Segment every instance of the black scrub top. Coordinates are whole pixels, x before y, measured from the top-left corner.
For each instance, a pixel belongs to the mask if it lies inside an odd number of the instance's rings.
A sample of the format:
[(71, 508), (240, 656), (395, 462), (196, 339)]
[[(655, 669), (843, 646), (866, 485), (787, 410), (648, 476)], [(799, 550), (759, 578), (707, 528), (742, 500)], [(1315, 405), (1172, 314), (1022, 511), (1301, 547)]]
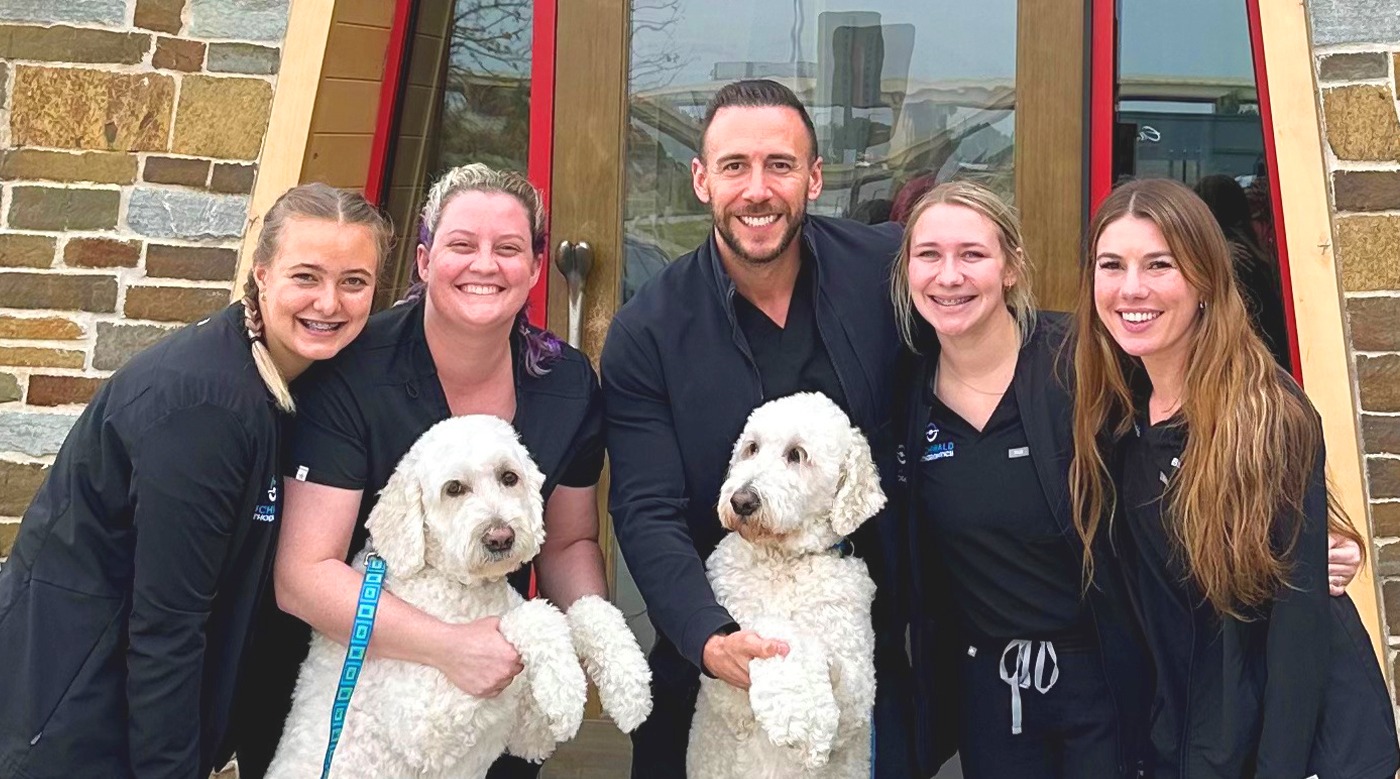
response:
[(758, 370), (765, 402), (800, 392), (822, 392), (849, 414), (845, 393), (822, 339), (815, 313), (815, 287), (812, 270), (813, 261), (804, 254), (790, 300), (786, 323), (780, 327), (764, 313), (741, 295), (734, 296), (735, 314)]
[(55, 777), (205, 777), (228, 753), (226, 738), (252, 624), (270, 573), (280, 514), (277, 444), (279, 416), (253, 362), (239, 303), (182, 329), (136, 356), (108, 379), (76, 421), (22, 521), (9, 560), (0, 576), (0, 776)]
[[(314, 367), (295, 387), (298, 411), (289, 440), (287, 478), (364, 492), (350, 549), (352, 557), (366, 541), (365, 522), (399, 460), (426, 430), (452, 416), (423, 332), (423, 301), (395, 307), (372, 317), (361, 337), (334, 359)], [(561, 343), (562, 354), (542, 377), (529, 375), (522, 360), (523, 339), (517, 331), (512, 336), (512, 359), (515, 367), (516, 413), (512, 424), (545, 477), (542, 493), (546, 503), (556, 486), (587, 487), (597, 484), (604, 456), (603, 413), (597, 376), (587, 359), (575, 349)], [(528, 581), (528, 567), (510, 578), (522, 592)]]
[(1038, 478), (1016, 400), (1014, 378), (981, 432), (935, 396), (931, 383), (923, 390), (930, 409), (920, 461), (922, 515), (929, 526), (927, 535), (946, 568), (937, 580), (951, 579), (955, 606), (971, 639), (1042, 639), (1058, 641), (1065, 649), (1091, 646), (1086, 615), (1080, 595), (1081, 564), (1062, 535)]
[[(1178, 467), (1186, 441), (1186, 428), (1178, 416), (1152, 426), (1140, 417), (1123, 445), (1122, 503), (1137, 562), (1130, 584), (1138, 594), (1147, 644), (1153, 647), (1156, 664), (1156, 689), (1150, 735), (1155, 760), (1149, 777), (1178, 777), (1188, 707), (1219, 708), (1220, 684), (1190, 684), (1193, 676), (1204, 679), (1219, 678), (1223, 653), (1214, 650), (1193, 654), (1198, 625), (1218, 624), (1218, 618), (1190, 577), (1167, 526), (1166, 486)], [(1220, 641), (1218, 629), (1209, 640), (1214, 648)]]

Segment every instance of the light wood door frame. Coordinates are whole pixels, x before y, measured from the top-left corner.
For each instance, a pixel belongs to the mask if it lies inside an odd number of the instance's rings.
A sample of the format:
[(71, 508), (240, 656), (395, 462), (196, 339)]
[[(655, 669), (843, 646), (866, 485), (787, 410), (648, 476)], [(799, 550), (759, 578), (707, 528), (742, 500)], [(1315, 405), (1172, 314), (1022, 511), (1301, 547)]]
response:
[(1020, 211), (1027, 253), (1034, 271), (1034, 288), (1041, 308), (1064, 311), (1072, 310), (1078, 278), (1080, 245), (1086, 217), (1087, 174), (1088, 58), (1088, 3), (1084, 0), (1019, 0), (1017, 21), (1015, 142), (1014, 163), (1017, 207)]
[[(593, 266), (585, 284), (581, 348), (597, 366), (607, 328), (619, 303), (623, 263), (622, 207), (624, 194), (630, 7), (628, 0), (565, 0), (557, 5), (556, 17), (552, 169), (550, 180), (551, 203), (550, 252), (562, 241), (587, 242), (593, 249)], [(550, 258), (548, 290), (548, 324), (553, 333), (568, 333), (568, 285)], [(611, 524), (606, 511), (607, 473), (599, 484), (600, 538), (609, 584), (615, 580)]]

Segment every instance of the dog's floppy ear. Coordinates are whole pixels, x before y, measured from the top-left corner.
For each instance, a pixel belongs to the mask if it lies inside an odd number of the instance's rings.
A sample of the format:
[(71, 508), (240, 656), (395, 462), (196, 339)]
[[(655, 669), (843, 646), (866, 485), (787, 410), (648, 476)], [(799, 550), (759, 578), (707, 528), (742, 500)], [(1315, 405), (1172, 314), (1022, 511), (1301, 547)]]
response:
[(885, 504), (886, 498), (880, 486), (878, 474), (867, 440), (858, 429), (852, 428), (851, 441), (842, 464), (831, 516), (831, 524), (833, 531), (842, 536), (848, 535), (864, 522), (874, 516)]
[(425, 555), (424, 510), (420, 485), (412, 473), (412, 468), (401, 465), (390, 477), (367, 521), (366, 526), (371, 535), (375, 550), (383, 557), (390, 572), (396, 576), (410, 576), (423, 568)]

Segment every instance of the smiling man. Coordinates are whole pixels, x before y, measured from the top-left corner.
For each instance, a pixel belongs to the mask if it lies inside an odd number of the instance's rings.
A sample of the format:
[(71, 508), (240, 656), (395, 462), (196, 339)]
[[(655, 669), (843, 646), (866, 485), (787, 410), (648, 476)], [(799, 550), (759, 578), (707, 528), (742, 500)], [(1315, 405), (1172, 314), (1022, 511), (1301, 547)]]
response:
[[(784, 643), (745, 630), (717, 603), (702, 564), (723, 534), (715, 507), (731, 448), (751, 411), (768, 400), (801, 391), (823, 391), (864, 431), (876, 453), (892, 451), (888, 445), (892, 373), (899, 346), (888, 291), (889, 269), (900, 239), (897, 225), (873, 226), (807, 214), (807, 205), (822, 192), (822, 165), (811, 118), (791, 90), (771, 80), (730, 83), (715, 94), (704, 113), (700, 156), (692, 162), (694, 193), (711, 208), (714, 229), (706, 243), (666, 268), (616, 314), (601, 359), (611, 462), (611, 507), (619, 542), (659, 635), (650, 659), (654, 676), (654, 714), (633, 736), (633, 777), (683, 777), (688, 734), (701, 671), (746, 689), (749, 660), (786, 652)], [(907, 686), (902, 627), (896, 625), (894, 576), (884, 563), (897, 543), (888, 521), (877, 517), (851, 539), (881, 588), (875, 604), (878, 690), (876, 726), (877, 777), (911, 776), (905, 728), (911, 717), (901, 700)]]

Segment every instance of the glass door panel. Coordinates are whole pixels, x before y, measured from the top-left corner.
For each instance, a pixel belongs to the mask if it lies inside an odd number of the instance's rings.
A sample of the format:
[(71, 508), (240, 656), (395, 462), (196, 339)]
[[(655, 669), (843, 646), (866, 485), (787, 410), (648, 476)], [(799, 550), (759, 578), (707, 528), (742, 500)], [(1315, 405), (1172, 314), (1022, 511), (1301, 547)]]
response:
[(807, 106), (817, 128), (819, 151), (824, 160), (824, 190), (811, 212), (875, 222), (899, 220), (912, 197), (938, 181), (972, 177), (1014, 199), (1014, 141), (1016, 116), (1017, 2), (1000, 0), (971, 5), (892, 0), (835, 3), (826, 0), (756, 3), (745, 0), (635, 0), (632, 5), (632, 49), (628, 80), (627, 186), (623, 214), (626, 261), (622, 279), (623, 302), (665, 263), (699, 246), (712, 229), (708, 209), (693, 196), (689, 163), (698, 154), (700, 124), (707, 99), (724, 83), (743, 78), (772, 78), (790, 87)]
[(1114, 180), (1138, 177), (1170, 177), (1192, 187), (1204, 198), (1224, 231), (1234, 253), (1236, 274), (1258, 330), (1282, 367), (1290, 368), (1290, 330), (1287, 319), (1266, 152), (1265, 134), (1245, 0), (1181, 0), (1170, 8), (1147, 0), (1121, 0), (1118, 10), (1118, 65), (1113, 167)]
[(529, 162), (533, 0), (435, 0), (415, 3), (405, 47), (405, 74), (398, 96), (398, 116), (391, 144), (391, 160), (384, 200), (398, 234), (385, 282), (379, 289), (377, 304), (385, 305), (399, 298), (409, 283), (419, 228), (417, 215), (429, 185), (447, 169), (474, 161), (526, 173)]

